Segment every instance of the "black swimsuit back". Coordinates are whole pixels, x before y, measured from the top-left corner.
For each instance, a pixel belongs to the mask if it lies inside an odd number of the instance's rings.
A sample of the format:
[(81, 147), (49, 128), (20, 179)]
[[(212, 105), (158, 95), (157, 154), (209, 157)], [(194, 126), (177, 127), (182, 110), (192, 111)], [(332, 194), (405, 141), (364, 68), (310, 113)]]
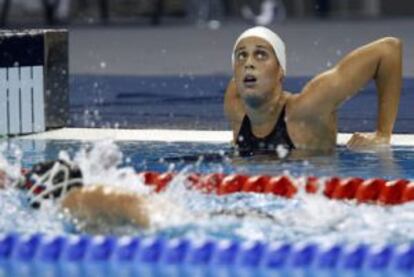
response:
[(250, 120), (246, 114), (243, 120), (239, 133), (237, 137), (236, 145), (240, 155), (243, 156), (249, 156), (259, 154), (267, 154), (274, 153), (278, 154), (277, 150), (281, 146), (290, 152), (295, 147), (287, 131), (287, 127), (284, 119), (285, 117), (285, 105), (273, 129), (267, 136), (263, 138), (259, 138), (255, 136), (252, 132), (251, 124)]

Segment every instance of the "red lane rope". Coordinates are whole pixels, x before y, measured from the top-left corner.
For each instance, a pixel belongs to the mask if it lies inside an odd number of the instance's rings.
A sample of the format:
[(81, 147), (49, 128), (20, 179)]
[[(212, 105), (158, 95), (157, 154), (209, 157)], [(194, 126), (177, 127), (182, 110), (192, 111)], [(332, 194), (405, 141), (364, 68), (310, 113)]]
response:
[[(264, 175), (258, 176), (249, 176), (241, 174), (235, 174), (227, 175), (219, 173), (214, 173), (203, 175), (193, 173), (185, 176), (188, 186), (206, 193), (215, 193), (218, 195), (224, 195), (239, 192), (243, 192), (266, 193), (288, 198), (293, 197), (298, 191), (299, 187), (303, 185), (306, 192), (312, 194), (320, 191), (328, 198), (342, 200), (355, 200), (360, 203), (368, 203), (388, 205), (395, 205), (404, 203), (414, 201), (414, 182), (404, 179), (393, 180), (389, 181), (381, 178), (364, 179), (356, 177), (342, 179), (338, 177), (333, 177), (321, 179), (312, 176), (303, 181), (294, 179), (288, 176), (276, 176), (276, 177)], [(141, 172), (140, 175), (146, 185), (154, 186), (157, 192), (164, 190), (169, 183), (177, 175), (174, 173)]]

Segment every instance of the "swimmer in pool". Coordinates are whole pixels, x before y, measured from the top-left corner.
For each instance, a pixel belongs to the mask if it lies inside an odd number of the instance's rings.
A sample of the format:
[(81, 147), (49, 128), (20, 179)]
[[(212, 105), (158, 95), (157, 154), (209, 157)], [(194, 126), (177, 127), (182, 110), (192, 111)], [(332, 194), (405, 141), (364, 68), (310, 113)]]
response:
[(159, 197), (149, 197), (136, 193), (118, 188), (96, 184), (85, 186), (83, 182), (82, 173), (79, 167), (69, 162), (57, 160), (37, 164), (17, 178), (9, 177), (0, 167), (0, 189), (4, 189), (14, 187), (23, 190), (27, 196), (28, 204), (32, 207), (36, 209), (40, 207), (45, 199), (52, 200), (74, 219), (81, 222), (92, 225), (96, 222), (103, 221), (108, 224), (115, 224), (128, 222), (136, 225), (142, 228), (146, 228), (150, 226), (150, 221), (152, 216), (157, 216), (157, 212), (163, 210), (171, 211), (179, 207)]
[(194, 218), (217, 216), (251, 217), (277, 221), (273, 216), (258, 209), (250, 208), (246, 209), (238, 208), (222, 209), (210, 211), (202, 214), (194, 214), (184, 209), (182, 205), (173, 202), (169, 199), (157, 194), (146, 195), (111, 186), (99, 185), (84, 185), (83, 176), (79, 167), (68, 161), (57, 160), (37, 164), (20, 176), (14, 179), (7, 175), (0, 167), (0, 189), (14, 187), (24, 191), (30, 206), (36, 209), (42, 205), (46, 199), (51, 200), (56, 204), (75, 222), (80, 222), (83, 231), (96, 232), (96, 224), (103, 223), (112, 226), (122, 225), (129, 223), (145, 229), (153, 226), (161, 217), (172, 214), (188, 219)]
[(292, 94), (283, 89), (283, 80), (287, 73), (285, 47), (284, 43), (277, 34), (264, 27), (254, 27), (243, 32), (236, 41), (233, 49), (232, 60), (234, 75), (229, 84), (225, 95), (224, 108), (233, 132), (233, 142), (238, 149), (241, 155), (253, 155), (258, 153), (279, 152), (280, 148), (290, 151), (294, 149), (331, 151), (335, 147), (337, 134), (337, 111), (344, 102), (356, 94), (369, 80), (375, 80), (378, 96), (378, 114), (376, 130), (370, 133), (355, 133), (347, 143), (350, 148), (381, 146), (389, 144), (398, 109), (402, 79), (402, 44), (399, 39), (392, 37), (382, 38), (356, 49), (347, 55), (334, 67), (316, 76), (305, 85), (299, 94)]

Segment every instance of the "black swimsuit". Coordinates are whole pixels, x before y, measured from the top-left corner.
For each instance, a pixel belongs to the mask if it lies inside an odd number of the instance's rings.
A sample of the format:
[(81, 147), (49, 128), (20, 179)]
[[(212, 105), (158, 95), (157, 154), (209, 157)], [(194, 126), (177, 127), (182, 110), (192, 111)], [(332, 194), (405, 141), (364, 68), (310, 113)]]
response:
[(239, 133), (237, 137), (236, 145), (240, 155), (243, 156), (249, 156), (257, 154), (265, 154), (274, 153), (279, 154), (277, 151), (280, 144), (285, 149), (290, 152), (295, 147), (287, 131), (287, 127), (284, 119), (285, 117), (285, 105), (282, 109), (281, 114), (276, 123), (273, 129), (270, 134), (263, 138), (258, 138), (252, 133), (251, 128), (251, 124), (250, 120), (246, 114), (243, 120)]

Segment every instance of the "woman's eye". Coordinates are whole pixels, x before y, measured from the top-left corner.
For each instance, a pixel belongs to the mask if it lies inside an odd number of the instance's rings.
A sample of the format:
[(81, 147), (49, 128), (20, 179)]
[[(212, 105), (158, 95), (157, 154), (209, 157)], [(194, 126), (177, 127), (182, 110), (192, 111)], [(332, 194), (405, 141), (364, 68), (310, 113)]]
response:
[(247, 56), (245, 52), (239, 52), (237, 55), (237, 60), (244, 60)]
[(267, 53), (263, 51), (259, 51), (255, 53), (257, 54), (256, 55), (257, 59), (262, 60), (266, 59), (267, 57)]

